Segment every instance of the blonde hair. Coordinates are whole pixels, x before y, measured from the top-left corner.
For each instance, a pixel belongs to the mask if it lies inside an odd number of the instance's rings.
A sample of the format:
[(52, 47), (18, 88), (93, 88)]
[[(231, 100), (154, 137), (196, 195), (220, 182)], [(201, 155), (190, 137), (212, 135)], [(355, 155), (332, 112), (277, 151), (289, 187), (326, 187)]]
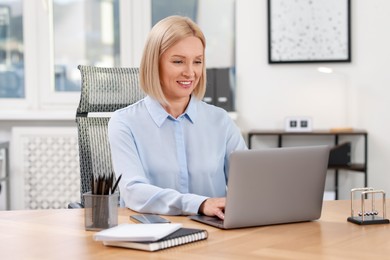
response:
[[(181, 40), (187, 37), (194, 36), (201, 40), (203, 47), (203, 57), (206, 44), (204, 35), (199, 27), (189, 17), (175, 16), (170, 16), (158, 22), (151, 30), (144, 48), (140, 68), (140, 84), (145, 93), (159, 101), (163, 105), (170, 106), (163, 93), (159, 73), (159, 61), (162, 54), (169, 48)], [(193, 95), (199, 100), (203, 99), (206, 89), (206, 68), (204, 60), (203, 62), (203, 71), (198, 84), (193, 91)]]

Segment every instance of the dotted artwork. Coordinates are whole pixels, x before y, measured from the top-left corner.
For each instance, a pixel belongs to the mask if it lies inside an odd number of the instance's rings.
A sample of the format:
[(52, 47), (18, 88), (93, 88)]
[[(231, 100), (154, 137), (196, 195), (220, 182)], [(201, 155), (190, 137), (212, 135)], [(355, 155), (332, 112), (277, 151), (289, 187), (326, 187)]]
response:
[(275, 62), (282, 61), (314, 61), (349, 60), (348, 11), (348, 6), (347, 1), (341, 0), (270, 0), (270, 9), (270, 60)]

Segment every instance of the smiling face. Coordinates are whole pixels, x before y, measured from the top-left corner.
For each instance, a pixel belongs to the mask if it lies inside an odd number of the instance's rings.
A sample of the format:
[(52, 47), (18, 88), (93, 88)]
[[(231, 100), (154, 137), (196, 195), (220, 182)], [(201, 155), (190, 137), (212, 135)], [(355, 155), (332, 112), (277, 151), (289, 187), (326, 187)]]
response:
[(204, 48), (200, 39), (191, 35), (179, 41), (168, 49), (161, 55), (159, 65), (160, 83), (161, 81), (162, 90), (166, 98), (169, 103), (174, 103), (182, 101), (188, 103), (189, 97), (198, 84), (203, 71)]

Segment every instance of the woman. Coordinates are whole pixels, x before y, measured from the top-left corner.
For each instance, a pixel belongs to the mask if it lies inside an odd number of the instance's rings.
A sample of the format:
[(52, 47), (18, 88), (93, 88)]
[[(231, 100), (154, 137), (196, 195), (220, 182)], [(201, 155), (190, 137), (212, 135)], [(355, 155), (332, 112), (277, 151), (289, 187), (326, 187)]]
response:
[(204, 95), (206, 82), (205, 53), (205, 38), (199, 27), (187, 17), (172, 16), (162, 20), (153, 27), (147, 39), (140, 67), (140, 84), (147, 96), (139, 102), (115, 112), (109, 123), (109, 135), (114, 169), (117, 175), (123, 174), (119, 185), (122, 205), (139, 212), (175, 215), (189, 215), (197, 213), (224, 218), (226, 187), (228, 177), (228, 163), (230, 152), (247, 147), (238, 129), (225, 110), (205, 103), (201, 101)]

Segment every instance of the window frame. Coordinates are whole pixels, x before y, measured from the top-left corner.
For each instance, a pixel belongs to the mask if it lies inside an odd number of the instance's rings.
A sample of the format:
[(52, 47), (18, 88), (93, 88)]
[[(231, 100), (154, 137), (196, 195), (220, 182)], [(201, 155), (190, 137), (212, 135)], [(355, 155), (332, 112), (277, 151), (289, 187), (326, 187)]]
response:
[[(56, 92), (54, 82), (54, 46), (52, 17), (53, 13), (53, 0), (32, 1), (26, 0), (22, 0), (23, 17), (24, 63), (25, 83), (24, 81), (25, 94), (25, 98), (1, 98), (0, 107), (0, 119), (32, 119), (36, 118), (43, 119), (37, 114), (44, 113), (53, 114), (53, 110), (60, 112), (59, 116), (68, 119), (70, 114), (65, 111), (71, 111), (72, 113), (76, 110), (80, 96), (80, 92)], [(120, 7), (120, 66), (125, 67), (138, 67), (144, 43), (151, 26), (151, 0), (119, 0)], [(43, 116), (43, 118), (51, 118), (54, 116)]]
[[(76, 109), (80, 96), (80, 92), (61, 92), (55, 91), (54, 74), (54, 52), (52, 14), (53, 16), (53, 0), (45, 0), (48, 5), (39, 5), (38, 16), (42, 19), (38, 22), (40, 25), (40, 31), (41, 39), (49, 39), (39, 45), (40, 53), (46, 53), (49, 49), (49, 54), (44, 55), (44, 63), (41, 67), (38, 73), (40, 81), (41, 107), (47, 108), (55, 106), (65, 108), (71, 108)], [(120, 66), (139, 66), (137, 54), (141, 45), (143, 45), (143, 40), (150, 29), (150, 24), (147, 19), (150, 19), (150, 1), (135, 0), (131, 1), (125, 0), (119, 0), (120, 10), (120, 48), (121, 52), (120, 57)], [(128, 27), (123, 25), (129, 25)]]
[[(53, 0), (42, 0), (38, 1), (22, 0), (23, 20), (24, 64), (25, 82), (24, 80), (25, 98), (0, 98), (0, 120), (74, 120), (74, 114), (77, 108), (80, 96), (80, 92), (56, 92), (54, 82), (54, 46), (52, 17), (53, 13)], [(120, 9), (120, 67), (139, 67), (145, 41), (151, 28), (152, 20), (152, 4), (151, 0), (119, 0)]]

